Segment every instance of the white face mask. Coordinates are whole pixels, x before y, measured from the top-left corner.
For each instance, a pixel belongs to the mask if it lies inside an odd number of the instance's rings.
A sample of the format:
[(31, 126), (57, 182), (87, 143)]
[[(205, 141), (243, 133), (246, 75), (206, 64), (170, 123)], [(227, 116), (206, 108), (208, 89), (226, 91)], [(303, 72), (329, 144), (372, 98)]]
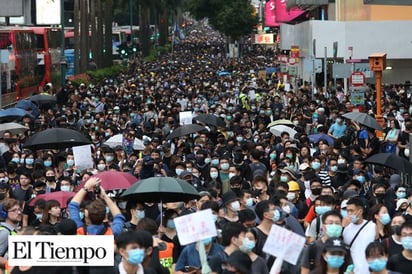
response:
[(240, 209), (240, 203), (239, 201), (235, 201), (230, 204), (233, 211), (239, 211)]
[(210, 172), (210, 176), (212, 179), (216, 179), (218, 176), (218, 172)]
[(283, 206), (282, 209), (283, 211), (289, 214), (290, 214), (291, 210), (290, 206), (288, 204), (287, 206)]
[(292, 201), (296, 198), (296, 194), (293, 192), (288, 192), (287, 197), (288, 201)]
[(339, 164), (345, 164), (346, 163), (345, 159), (338, 159), (337, 162)]

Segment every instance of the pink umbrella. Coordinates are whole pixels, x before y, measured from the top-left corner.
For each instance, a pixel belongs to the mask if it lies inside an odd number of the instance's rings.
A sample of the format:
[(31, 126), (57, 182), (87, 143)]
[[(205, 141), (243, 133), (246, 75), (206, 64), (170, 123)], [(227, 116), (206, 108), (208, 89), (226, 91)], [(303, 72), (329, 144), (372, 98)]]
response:
[[(101, 179), (101, 185), (106, 191), (111, 190), (127, 189), (128, 188), (134, 183), (138, 181), (136, 177), (135, 177), (131, 174), (126, 172), (112, 171), (106, 171), (102, 172), (92, 176)], [(84, 181), (78, 186), (77, 190), (78, 190), (84, 187), (85, 183), (85, 181)]]

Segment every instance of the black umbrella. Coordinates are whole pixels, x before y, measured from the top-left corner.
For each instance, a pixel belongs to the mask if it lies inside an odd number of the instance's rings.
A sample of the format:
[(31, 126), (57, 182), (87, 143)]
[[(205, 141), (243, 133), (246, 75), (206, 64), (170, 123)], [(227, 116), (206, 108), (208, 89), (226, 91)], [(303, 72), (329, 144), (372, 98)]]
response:
[(183, 180), (171, 177), (150, 177), (152, 178), (145, 179), (138, 182), (129, 187), (121, 196), (127, 199), (132, 199), (141, 202), (170, 202), (187, 201), (200, 198), (198, 192), (194, 186)]
[(40, 94), (32, 96), (29, 100), (36, 103), (38, 105), (51, 104), (55, 104), (57, 100), (58, 99), (54, 96), (45, 94)]
[(391, 153), (379, 153), (373, 155), (365, 160), (366, 163), (368, 163), (380, 165), (387, 167), (406, 173), (412, 174), (412, 164), (406, 159), (395, 154)]
[(361, 112), (349, 112), (341, 116), (353, 120), (361, 124), (374, 129), (382, 131), (383, 130), (381, 126), (379, 124), (376, 119), (369, 115), (365, 113)]
[(168, 135), (166, 139), (171, 139), (180, 137), (197, 132), (204, 130), (205, 130), (205, 127), (195, 124), (185, 124), (173, 130), (173, 132)]
[(25, 148), (34, 149), (53, 149), (68, 148), (82, 145), (91, 144), (91, 142), (81, 133), (77, 131), (69, 129), (63, 128), (53, 128), (51, 129), (47, 129), (43, 131), (37, 133), (30, 137), (24, 145)]
[(201, 114), (192, 119), (194, 120), (205, 123), (205, 124), (210, 125), (217, 127), (225, 127), (226, 125), (223, 119), (212, 114)]

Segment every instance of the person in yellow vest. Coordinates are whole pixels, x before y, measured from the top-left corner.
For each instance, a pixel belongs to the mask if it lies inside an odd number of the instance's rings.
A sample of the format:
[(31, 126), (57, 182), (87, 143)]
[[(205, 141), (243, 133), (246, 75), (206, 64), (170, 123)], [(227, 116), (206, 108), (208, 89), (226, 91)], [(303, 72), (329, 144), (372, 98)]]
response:
[(248, 93), (247, 89), (243, 89), (241, 92), (240, 96), (239, 94), (239, 99), (241, 106), (242, 109), (245, 110), (249, 111), (250, 110), (249, 99), (247, 93)]
[(10, 198), (6, 200), (2, 206), (0, 213), (5, 221), (0, 224), (0, 266), (1, 270), (4, 270), (7, 263), (8, 241), (9, 235), (17, 235), (18, 226), (22, 219), (22, 209), (18, 200)]

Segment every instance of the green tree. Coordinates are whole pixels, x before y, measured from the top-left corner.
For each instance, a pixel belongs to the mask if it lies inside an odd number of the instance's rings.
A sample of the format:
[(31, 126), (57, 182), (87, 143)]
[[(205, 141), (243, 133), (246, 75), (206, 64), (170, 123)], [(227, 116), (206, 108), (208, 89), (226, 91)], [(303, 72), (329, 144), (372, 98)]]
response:
[(208, 18), (211, 25), (217, 30), (229, 37), (233, 41), (237, 40), (241, 37), (250, 34), (254, 26), (259, 22), (253, 7), (248, 0), (229, 0), (225, 1), (217, 0), (187, 0), (186, 6), (190, 13), (198, 20)]

